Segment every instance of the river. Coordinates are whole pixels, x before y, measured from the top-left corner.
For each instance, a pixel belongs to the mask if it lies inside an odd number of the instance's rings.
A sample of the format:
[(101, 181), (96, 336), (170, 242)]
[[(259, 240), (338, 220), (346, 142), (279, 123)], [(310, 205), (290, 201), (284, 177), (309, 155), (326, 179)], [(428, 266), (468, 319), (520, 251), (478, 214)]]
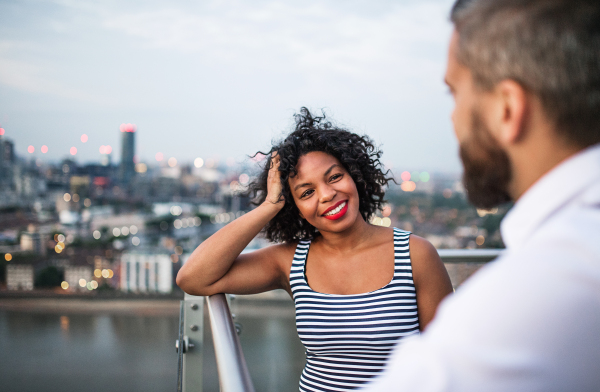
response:
[[(146, 304), (150, 308), (160, 308), (157, 312), (138, 311), (141, 307), (132, 302), (128, 312), (127, 307), (89, 301), (89, 307), (44, 305), (38, 301), (37, 305), (0, 306), (0, 391), (5, 392), (97, 391), (126, 392), (154, 392), (177, 391), (177, 356), (174, 345), (178, 332), (178, 302), (166, 305), (163, 301), (159, 307)], [(237, 321), (242, 324), (243, 330), (240, 339), (256, 390), (262, 392), (297, 391), (299, 378), (304, 362), (304, 350), (296, 334), (292, 302), (271, 304), (263, 301), (254, 304), (250, 302), (238, 305)], [(208, 323), (205, 319), (204, 392), (219, 392)]]

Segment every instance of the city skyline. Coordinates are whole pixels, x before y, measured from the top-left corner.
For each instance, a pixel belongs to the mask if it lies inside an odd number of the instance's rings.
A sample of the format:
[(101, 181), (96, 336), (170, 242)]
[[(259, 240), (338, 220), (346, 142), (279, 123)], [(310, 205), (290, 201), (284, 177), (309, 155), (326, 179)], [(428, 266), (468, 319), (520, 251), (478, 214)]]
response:
[[(419, 2), (410, 0), (394, 4), (383, 2), (356, 2), (342, 6), (334, 2), (235, 2), (196, 4), (180, 1), (167, 6), (151, 2), (54, 2), (2, 3), (0, 9), (0, 123), (14, 143), (18, 156), (27, 156), (28, 145), (36, 147), (33, 156), (56, 161), (70, 156), (70, 148), (77, 147), (76, 161), (99, 162), (101, 145), (113, 146), (113, 158), (120, 156), (119, 127), (121, 123), (136, 123), (139, 129), (136, 141), (138, 158), (150, 163), (158, 152), (182, 162), (192, 162), (196, 157), (243, 160), (247, 156), (269, 147), (271, 139), (279, 139), (293, 127), (293, 115), (304, 105), (317, 112), (322, 108), (335, 123), (361, 134), (368, 134), (384, 150), (383, 161), (395, 169), (459, 172), (461, 168), (450, 121), (451, 101), (443, 82), (447, 42), (452, 29), (447, 17), (451, 1), (440, 0)], [(89, 138), (85, 144), (79, 140), (83, 133)], [(39, 153), (42, 145), (49, 147), (46, 154)]]

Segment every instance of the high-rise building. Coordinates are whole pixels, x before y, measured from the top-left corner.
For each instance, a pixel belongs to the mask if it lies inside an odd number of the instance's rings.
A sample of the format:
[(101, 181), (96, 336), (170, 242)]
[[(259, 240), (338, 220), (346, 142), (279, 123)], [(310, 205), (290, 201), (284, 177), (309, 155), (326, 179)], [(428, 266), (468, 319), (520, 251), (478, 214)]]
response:
[(13, 168), (13, 164), (15, 161), (14, 149), (14, 145), (11, 141), (0, 135), (0, 187), (7, 189), (11, 185), (13, 176), (12, 170)]
[(119, 179), (124, 183), (128, 183), (135, 175), (135, 164), (134, 160), (135, 150), (135, 133), (137, 129), (136, 124), (121, 124), (120, 128), (122, 140), (121, 142), (122, 146), (121, 155), (121, 159), (119, 171)]

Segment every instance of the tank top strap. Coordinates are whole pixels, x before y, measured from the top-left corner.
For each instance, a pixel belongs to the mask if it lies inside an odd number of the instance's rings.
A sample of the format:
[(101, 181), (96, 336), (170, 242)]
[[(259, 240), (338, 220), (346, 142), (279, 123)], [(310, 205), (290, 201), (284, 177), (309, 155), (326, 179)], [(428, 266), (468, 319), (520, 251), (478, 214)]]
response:
[(395, 257), (394, 266), (394, 276), (393, 281), (402, 280), (414, 286), (412, 279), (412, 266), (410, 256), (409, 239), (412, 232), (403, 230), (394, 227), (394, 259)]
[(294, 255), (289, 277), (291, 290), (294, 298), (299, 291), (303, 291), (310, 290), (305, 278), (305, 265), (308, 252), (311, 242), (310, 240), (303, 240), (298, 242)]

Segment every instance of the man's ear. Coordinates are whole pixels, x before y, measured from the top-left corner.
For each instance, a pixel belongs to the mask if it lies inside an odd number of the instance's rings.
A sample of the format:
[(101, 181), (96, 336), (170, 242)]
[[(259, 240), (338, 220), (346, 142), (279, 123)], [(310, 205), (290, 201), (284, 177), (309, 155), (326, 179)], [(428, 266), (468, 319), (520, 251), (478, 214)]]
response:
[(505, 146), (516, 143), (524, 136), (529, 105), (529, 95), (523, 86), (515, 81), (511, 80), (503, 80), (496, 85), (493, 95), (493, 103), (490, 103), (496, 107), (493, 110), (493, 120), (496, 123), (490, 127), (494, 133), (497, 140), (500, 144)]

